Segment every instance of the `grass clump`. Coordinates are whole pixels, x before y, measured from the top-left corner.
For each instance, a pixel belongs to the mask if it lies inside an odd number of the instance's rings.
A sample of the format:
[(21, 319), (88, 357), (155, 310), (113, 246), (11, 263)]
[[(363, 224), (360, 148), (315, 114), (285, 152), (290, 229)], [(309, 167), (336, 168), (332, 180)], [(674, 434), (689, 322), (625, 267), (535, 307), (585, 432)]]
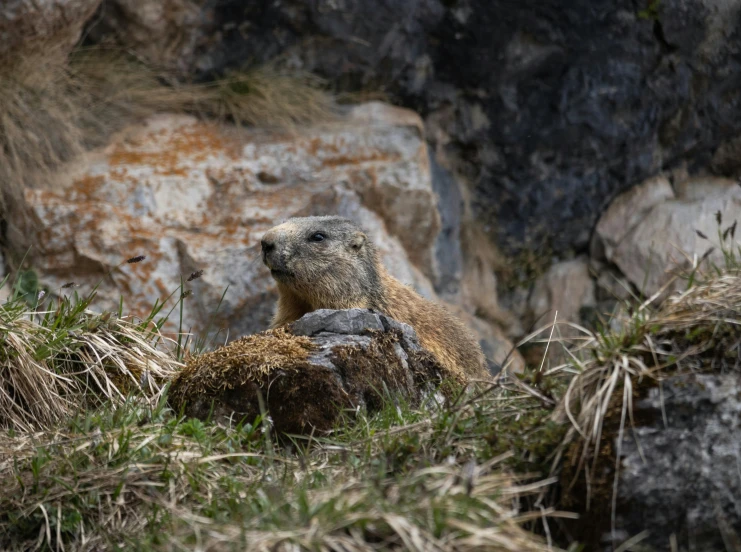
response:
[[(99, 47), (78, 49), (70, 54), (58, 46), (50, 45), (10, 58), (0, 58), (0, 211), (18, 210), (22, 204), (23, 188), (53, 183), (54, 169), (91, 148), (104, 144), (112, 134), (128, 123), (158, 112), (190, 113), (250, 126), (284, 129), (330, 119), (335, 115), (335, 101), (324, 89), (324, 82), (306, 72), (292, 72), (270, 65), (232, 73), (216, 81), (198, 84), (178, 82), (175, 78), (122, 52)], [(9, 241), (23, 245), (23, 231), (16, 230)]]
[[(569, 327), (580, 332), (578, 337), (560, 338), (557, 331), (555, 340), (563, 345), (566, 357), (562, 364), (551, 367), (546, 364), (522, 383), (536, 388), (529, 391), (545, 405), (550, 402), (556, 405), (533, 427), (548, 435), (547, 422), (555, 431), (555, 440), (545, 439), (549, 472), (560, 483), (540, 494), (532, 505), (555, 504), (560, 508), (579, 511), (585, 518), (577, 523), (566, 523), (561, 538), (569, 542), (575, 536), (594, 546), (615, 527), (620, 503), (621, 447), (634, 428), (662, 421), (638, 416), (654, 416), (644, 411), (634, 411), (634, 404), (656, 389), (661, 390), (661, 382), (669, 378), (704, 373), (738, 373), (741, 366), (741, 266), (738, 245), (729, 245), (736, 223), (719, 233), (723, 267), (710, 264), (712, 249), (694, 261), (686, 272), (677, 274), (654, 296), (628, 304), (601, 327), (593, 331), (568, 322)], [(686, 281), (685, 290), (668, 296), (660, 303), (664, 291), (681, 278)]]
[(632, 402), (644, 388), (655, 386), (664, 378), (687, 373), (739, 371), (739, 346), (741, 339), (741, 270), (733, 268), (696, 283), (685, 292), (669, 297), (658, 309), (652, 310), (646, 304), (612, 321), (619, 329), (592, 333), (584, 330), (586, 337), (570, 351), (570, 362), (552, 370), (568, 370), (576, 373), (570, 383), (555, 417), (572, 421), (567, 442), (579, 439), (582, 449), (579, 465), (592, 458), (591, 472), (596, 468), (604, 418), (609, 414), (619, 414), (621, 435), (632, 420)]
[[(51, 294), (35, 285), (32, 298), (28, 289), (30, 279), (18, 279), (9, 300), (0, 305), (0, 427), (26, 432), (43, 429), (61, 423), (81, 408), (98, 406), (104, 403), (119, 404), (132, 392), (140, 393), (152, 400), (157, 400), (169, 380), (180, 366), (175, 357), (157, 344), (163, 339), (156, 325), (152, 326), (151, 319), (138, 323), (115, 312), (96, 313), (88, 308), (95, 297), (95, 290), (82, 298), (76, 293), (67, 297), (58, 289), (58, 298), (52, 299)], [(0, 286), (8, 285), (7, 276)]]
[(0, 547), (10, 550), (33, 546), (85, 550), (122, 547), (130, 549), (237, 548), (241, 550), (548, 550), (547, 542), (522, 528), (527, 523), (559, 514), (550, 510), (534, 515), (517, 512), (518, 499), (538, 491), (542, 483), (522, 487), (503, 465), (509, 455), (494, 456), (478, 433), (485, 430), (482, 421), (497, 402), (480, 399), (429, 415), (392, 403), (373, 417), (360, 416), (354, 425), (340, 425), (331, 438), (304, 440), (296, 438), (284, 449), (275, 444), (266, 418), (227, 427), (180, 418), (161, 402), (153, 408), (132, 403), (81, 414), (58, 429), (30, 435), (0, 435), (0, 481), (7, 489), (0, 499)]
[(548, 371), (549, 375), (561, 372), (574, 374), (553, 417), (557, 421), (568, 421), (572, 424), (563, 444), (577, 443), (581, 450), (576, 472), (589, 469), (588, 477), (595, 477), (604, 422), (607, 417), (617, 417), (620, 441), (629, 424), (634, 424), (632, 403), (645, 389), (657, 386), (662, 379), (680, 374), (708, 372), (717, 373), (740, 370), (739, 345), (741, 341), (741, 247), (733, 243), (736, 222), (723, 231), (721, 214), (717, 212), (718, 246), (722, 254), (722, 266), (707, 261), (715, 248), (711, 247), (684, 272), (676, 274), (663, 288), (669, 288), (678, 278), (686, 282), (685, 291), (669, 296), (657, 306), (652, 304), (663, 294), (663, 290), (636, 305), (627, 305), (609, 321), (609, 326), (593, 331), (571, 324), (583, 334), (569, 342), (567, 362)]

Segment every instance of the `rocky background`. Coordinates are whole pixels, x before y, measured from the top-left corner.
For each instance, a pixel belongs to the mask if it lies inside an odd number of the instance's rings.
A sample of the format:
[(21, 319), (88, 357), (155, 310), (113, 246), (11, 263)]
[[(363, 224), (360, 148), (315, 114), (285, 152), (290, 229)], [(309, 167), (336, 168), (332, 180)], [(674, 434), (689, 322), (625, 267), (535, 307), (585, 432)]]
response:
[[(741, 192), (735, 179), (741, 174), (741, 71), (741, 2), (700, 0), (525, 2), (415, 0), (383, 3), (349, 0), (258, 2), (175, 0), (49, 0), (40, 3), (14, 0), (0, 10), (2, 52), (12, 55), (40, 44), (71, 49), (76, 44), (118, 46), (184, 82), (207, 82), (236, 69), (270, 63), (323, 76), (332, 91), (355, 99), (332, 124), (294, 130), (246, 129), (168, 113), (133, 122), (104, 146), (61, 166), (45, 183), (24, 193), (38, 244), (28, 259), (48, 289), (59, 290), (66, 281), (93, 286), (125, 257), (142, 254), (150, 257), (140, 270), (114, 271), (100, 289), (113, 304), (123, 289), (132, 309), (168, 295), (190, 271), (205, 270), (185, 308), (185, 327), (203, 331), (227, 286), (216, 322), (236, 336), (266, 327), (275, 293), (256, 251), (260, 233), (277, 221), (295, 215), (338, 213), (365, 223), (394, 274), (427, 295), (448, 301), (479, 333), (494, 370), (507, 357), (520, 369), (524, 361), (511, 345), (537, 327), (555, 319), (589, 323), (625, 297), (663, 293), (683, 285), (671, 275), (675, 266), (691, 267), (718, 240), (717, 210), (730, 225), (741, 210)], [(722, 258), (718, 247), (707, 262)]]
[[(391, 272), (429, 297), (443, 299), (477, 331), (495, 372), (506, 362), (521, 371), (530, 357), (512, 345), (553, 319), (591, 326), (622, 300), (662, 296), (687, 284), (678, 275), (702, 263), (722, 263), (721, 233), (735, 241), (735, 222), (741, 214), (741, 0), (522, 0), (408, 0), (404, 1), (330, 0), (239, 1), (235, 0), (10, 0), (0, 5), (0, 55), (15, 60), (31, 49), (69, 52), (77, 46), (120, 47), (137, 59), (167, 71), (176, 82), (209, 83), (235, 70), (269, 64), (322, 77), (341, 103), (335, 118), (297, 129), (247, 128), (167, 110), (130, 121), (104, 144), (65, 160), (23, 193), (21, 205), (6, 204), (1, 228), (6, 272), (31, 267), (50, 293), (69, 293), (66, 283), (89, 288), (101, 282), (99, 295), (114, 308), (123, 293), (129, 311), (144, 316), (153, 302), (169, 296), (190, 273), (203, 270), (184, 303), (183, 326), (196, 332), (222, 327), (224, 340), (266, 328), (275, 298), (275, 288), (258, 255), (260, 234), (287, 217), (335, 213), (354, 219), (366, 226)], [(34, 247), (27, 254), (18, 233), (21, 211)], [(146, 254), (145, 264), (119, 266), (123, 259)]]

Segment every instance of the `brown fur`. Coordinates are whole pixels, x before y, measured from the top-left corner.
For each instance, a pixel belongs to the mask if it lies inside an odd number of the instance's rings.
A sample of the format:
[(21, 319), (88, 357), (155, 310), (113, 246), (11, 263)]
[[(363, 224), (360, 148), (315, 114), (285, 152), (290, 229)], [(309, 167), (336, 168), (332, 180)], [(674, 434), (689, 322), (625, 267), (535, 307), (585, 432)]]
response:
[[(268, 231), (263, 238), (263, 261), (270, 269), (278, 285), (279, 295), (276, 311), (271, 327), (275, 328), (292, 322), (309, 312), (322, 308), (334, 309), (369, 308), (412, 326), (415, 330), (423, 347), (431, 352), (443, 366), (455, 375), (478, 379), (489, 379), (480, 347), (464, 324), (441, 305), (423, 298), (412, 289), (391, 276), (380, 263), (374, 247), (365, 234), (351, 221), (338, 217), (308, 217), (292, 219)], [(322, 234), (323, 239), (316, 238), (317, 233)]]

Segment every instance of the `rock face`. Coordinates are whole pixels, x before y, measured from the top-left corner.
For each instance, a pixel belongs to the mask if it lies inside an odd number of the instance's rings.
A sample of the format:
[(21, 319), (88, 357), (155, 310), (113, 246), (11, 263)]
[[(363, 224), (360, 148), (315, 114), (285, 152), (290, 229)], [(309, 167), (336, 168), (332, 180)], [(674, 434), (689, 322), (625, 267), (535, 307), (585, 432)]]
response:
[(411, 327), (367, 310), (352, 309), (340, 311), (320, 310), (308, 314), (288, 327), (242, 338), (214, 351), (194, 358), (172, 383), (170, 397), (174, 408), (194, 417), (253, 421), (260, 413), (261, 400), (273, 426), (280, 433), (305, 434), (333, 430), (343, 410), (363, 408), (372, 413), (382, 407), (386, 393), (402, 396), (413, 405), (420, 405), (425, 400), (445, 400), (435, 391), (438, 384), (450, 377), (431, 355), (421, 348), (415, 333)]
[[(555, 1), (415, 0), (379, 3), (366, 0), (256, 2), (179, 0), (109, 0), (92, 16), (100, 0), (51, 0), (33, 3), (16, 0), (0, 8), (0, 38), (7, 33), (0, 49), (17, 50), (16, 30), (39, 39), (56, 35), (61, 20), (70, 41), (79, 35), (79, 25), (87, 18), (86, 43), (120, 42), (136, 55), (175, 72), (184, 80), (210, 78), (237, 67), (269, 61), (323, 75), (337, 92), (383, 90), (398, 104), (417, 110), (424, 121), (406, 112), (369, 104), (353, 111), (353, 120), (373, 134), (375, 125), (405, 127), (407, 145), (370, 146), (365, 152), (391, 157), (356, 159), (358, 170), (348, 168), (342, 146), (335, 143), (334, 159), (287, 168), (263, 171), (258, 186), (285, 185), (281, 178), (310, 181), (308, 188), (325, 178), (321, 207), (303, 207), (366, 217), (405, 250), (405, 259), (393, 253), (403, 280), (455, 302), (518, 335), (519, 329), (499, 308), (490, 267), (460, 245), (467, 239), (460, 225), (471, 211), (485, 234), (508, 254), (527, 250), (562, 261), (586, 253), (597, 218), (616, 196), (652, 176), (685, 163), (693, 175), (699, 167), (725, 175), (740, 175), (741, 106), (735, 93), (741, 82), (741, 0), (580, 1), (565, 4)], [(656, 206), (654, 228), (646, 222), (602, 232), (607, 260), (619, 266), (633, 284), (647, 292), (662, 288), (673, 253), (644, 244), (662, 229), (696, 216), (673, 203), (673, 208)], [(170, 265), (201, 264), (205, 255), (173, 246), (170, 242)], [(679, 231), (660, 234), (702, 256), (702, 245)], [(701, 212), (720, 206), (735, 210), (729, 199), (703, 200), (691, 200)], [(206, 249), (221, 256), (220, 269), (236, 257), (217, 240)], [(265, 301), (240, 306), (249, 319)], [(665, 197), (658, 188), (656, 199), (682, 199), (679, 189)], [(302, 207), (266, 211), (296, 215)], [(275, 153), (257, 143), (255, 151), (266, 157)], [(641, 219), (646, 204), (627, 216)], [(612, 240), (632, 231), (619, 248)], [(240, 333), (256, 326), (245, 323), (235, 329)], [(389, 161), (401, 146), (399, 163)], [(194, 185), (195, 194), (214, 194)], [(427, 141), (434, 147), (429, 150), (417, 146)], [(231, 162), (216, 163), (210, 173)], [(211, 305), (220, 293), (209, 292)], [(183, 233), (190, 221), (178, 222)], [(149, 226), (153, 234), (171, 236)], [(357, 148), (351, 139), (345, 152)], [(286, 153), (282, 161), (296, 160)]]
[[(660, 172), (685, 164), (693, 175), (699, 167), (725, 175), (741, 174), (738, 150), (741, 133), (741, 106), (734, 91), (741, 85), (741, 0), (579, 1), (566, 4), (555, 0), (516, 2), (496, 0), (414, 0), (378, 3), (366, 0), (254, 2), (227, 0), (219, 2), (115, 0), (91, 35), (98, 42), (114, 34), (138, 54), (203, 80), (240, 66), (272, 61), (322, 75), (339, 91), (383, 90), (396, 102), (422, 114), (431, 148), (433, 184), (442, 199), (439, 220), (426, 220), (416, 233), (395, 232), (396, 220), (422, 212), (416, 209), (393, 210), (394, 201), (379, 198), (373, 190), (362, 190), (364, 205), (386, 215), (383, 222), (402, 242), (415, 265), (422, 270), (442, 296), (508, 328), (509, 335), (521, 335), (520, 329), (499, 309), (490, 268), (478, 269), (476, 255), (459, 248), (462, 214), (470, 211), (486, 234), (508, 255), (526, 251), (562, 262), (586, 253), (597, 219), (616, 196)], [(441, 230), (432, 256), (412, 238)], [(629, 279), (642, 285), (646, 251), (633, 260)], [(171, 42), (176, 45), (170, 50), (152, 45)], [(652, 290), (664, 277), (652, 276)], [(651, 270), (664, 268), (664, 258)], [(176, 62), (166, 57), (178, 51)]]
[[(251, 132), (208, 124), (186, 116), (159, 116), (126, 131), (106, 149), (92, 153), (86, 161), (67, 168), (54, 190), (28, 190), (26, 199), (36, 218), (40, 254), (33, 260), (42, 280), (54, 291), (70, 280), (87, 288), (102, 280), (100, 295), (114, 305), (122, 293), (127, 305), (150, 305), (172, 292), (190, 273), (204, 269), (204, 276), (188, 285), (194, 293), (185, 300), (184, 327), (202, 332), (228, 286), (218, 315), (236, 336), (266, 329), (276, 296), (274, 282), (260, 260), (259, 239), (266, 229), (292, 216), (339, 214), (357, 221), (368, 230), (390, 272), (428, 297), (435, 294), (430, 281), (409, 259), (398, 234), (414, 235), (418, 259), (432, 258), (435, 232), (414, 233), (415, 225), (434, 230), (436, 199), (431, 189), (425, 144), (417, 126), (402, 120), (396, 126), (380, 106), (359, 107), (343, 123), (297, 135)], [(366, 192), (380, 198), (389, 193), (409, 209), (389, 233), (383, 219), (361, 200)], [(128, 257), (147, 255), (146, 261), (107, 273)]]
[[(710, 248), (715, 248), (704, 261), (704, 269), (711, 264), (724, 267), (723, 250), (736, 252), (739, 243), (735, 234), (729, 230), (724, 240), (721, 234), (741, 218), (741, 186), (731, 180), (715, 178), (696, 178), (677, 183), (675, 191), (666, 178), (658, 177), (632, 189), (613, 202), (601, 218), (596, 227), (593, 254), (615, 264), (637, 289), (650, 296), (662, 290), (674, 291), (686, 288), (686, 280), (678, 278), (672, 283), (672, 279), (683, 272), (688, 275), (694, 263), (698, 262)], [(717, 217), (719, 212), (721, 219), (720, 226)]]
[[(728, 542), (737, 543), (741, 529), (741, 478), (739, 474), (741, 433), (741, 388), (737, 374), (677, 376), (666, 380), (660, 393), (657, 387), (635, 405), (634, 418), (641, 420), (636, 430), (630, 430), (623, 440), (621, 448), (615, 540), (620, 543), (648, 528), (649, 533), (641, 545), (651, 545), (653, 550), (688, 550), (707, 551), (729, 549)], [(677, 548), (671, 548), (672, 534), (676, 537)], [(609, 530), (602, 540), (609, 543)]]
[[(202, 4), (200, 36), (187, 63), (189, 72), (209, 76), (251, 60), (256, 63), (276, 58), (326, 76), (339, 90), (384, 89), (404, 105), (419, 111), (437, 130), (429, 135), (453, 161), (456, 171), (472, 184), (475, 210), (497, 242), (509, 250), (544, 247), (558, 255), (586, 249), (592, 228), (603, 208), (620, 192), (683, 160), (694, 166), (712, 166), (728, 175), (738, 170), (739, 160), (724, 143), (741, 134), (741, 107), (734, 92), (741, 84), (741, 1), (674, 0), (646, 1), (581, 0), (565, 4), (558, 0), (515, 2), (496, 0), (415, 0), (380, 3), (368, 0), (255, 2), (227, 1)], [(194, 34), (188, 23), (181, 25), (184, 35)]]
[[(219, 307), (213, 328), (228, 327), (232, 337), (264, 330), (269, 324), (277, 294), (273, 280), (261, 261), (259, 241), (264, 231), (290, 217), (331, 214), (349, 217), (367, 230), (389, 272), (428, 298), (436, 298), (433, 281), (454, 282), (461, 274), (445, 274), (437, 252), (441, 222), (431, 178), (428, 152), (420, 119), (409, 111), (374, 102), (354, 107), (340, 120), (290, 134), (242, 129), (201, 122), (189, 116), (161, 115), (123, 131), (109, 146), (61, 169), (53, 189), (26, 190), (26, 200), (33, 215), (38, 247), (32, 265), (51, 292), (65, 293), (64, 284), (74, 281), (83, 293), (99, 283), (99, 303), (113, 309), (123, 295), (126, 310), (145, 317), (151, 305), (175, 292), (163, 314), (178, 301), (180, 281), (203, 269), (202, 277), (184, 284), (189, 293), (183, 303), (183, 330), (201, 334), (211, 323), (214, 310)], [(491, 330), (481, 335), (496, 356), (510, 344)], [(164, 329), (174, 332), (180, 323), (179, 306)], [(145, 254), (145, 262), (119, 266), (127, 258)], [(460, 246), (458, 240), (443, 244), (448, 252)]]

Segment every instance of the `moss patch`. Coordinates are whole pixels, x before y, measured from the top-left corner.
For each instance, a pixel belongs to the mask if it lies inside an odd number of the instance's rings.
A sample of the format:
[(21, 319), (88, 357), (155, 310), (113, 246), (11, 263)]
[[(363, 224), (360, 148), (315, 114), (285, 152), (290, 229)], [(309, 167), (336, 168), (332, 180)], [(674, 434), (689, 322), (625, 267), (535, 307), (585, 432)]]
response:
[(294, 370), (304, 365), (310, 354), (316, 348), (308, 337), (294, 336), (281, 328), (254, 335), (242, 337), (223, 347), (191, 358), (182, 372), (174, 379), (171, 390), (171, 397), (176, 403), (186, 396), (199, 395), (213, 395), (220, 391), (244, 384), (250, 381), (263, 382), (270, 373), (279, 368), (285, 370)]
[[(315, 431), (325, 432), (334, 428), (344, 410), (362, 407), (371, 413), (382, 409), (389, 394), (401, 396), (413, 406), (418, 405), (426, 393), (443, 383), (443, 369), (428, 352), (417, 351), (405, 356), (399, 331), (375, 332), (354, 342), (344, 337), (334, 344), (291, 334), (287, 329), (281, 328), (242, 338), (213, 352), (194, 357), (172, 383), (169, 400), (174, 408), (197, 418), (226, 418), (237, 422), (244, 419), (251, 423), (257, 416), (267, 414), (277, 432), (303, 434)], [(445, 388), (450, 397), (455, 386), (449, 383)], [(326, 355), (321, 349), (331, 346)]]

